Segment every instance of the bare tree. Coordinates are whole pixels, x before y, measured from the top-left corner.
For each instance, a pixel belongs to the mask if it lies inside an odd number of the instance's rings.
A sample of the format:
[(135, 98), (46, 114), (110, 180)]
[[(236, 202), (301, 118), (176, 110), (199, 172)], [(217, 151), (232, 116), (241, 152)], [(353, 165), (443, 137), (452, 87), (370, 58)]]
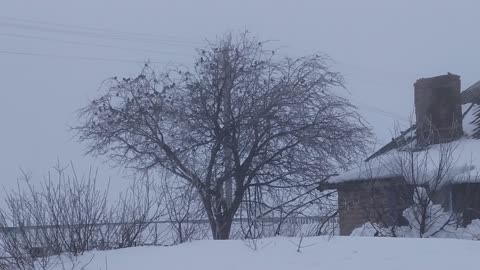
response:
[(343, 79), (338, 73), (330, 71), (327, 58), (319, 55), (308, 56), (295, 59), (279, 57), (277, 52), (265, 48), (264, 44), (244, 33), (236, 37), (228, 35), (200, 50), (193, 69), (180, 67), (157, 74), (147, 65), (138, 77), (106, 80), (104, 93), (80, 111), (80, 124), (76, 128), (80, 141), (89, 141), (88, 154), (105, 155), (118, 164), (138, 171), (155, 170), (165, 170), (194, 187), (200, 198), (209, 221), (214, 239), (229, 239), (232, 222), (249, 188), (254, 185), (268, 187), (267, 192), (279, 189), (289, 190), (313, 187), (317, 183), (340, 168), (350, 164), (363, 151), (370, 134), (353, 104), (333, 91), (343, 87)]

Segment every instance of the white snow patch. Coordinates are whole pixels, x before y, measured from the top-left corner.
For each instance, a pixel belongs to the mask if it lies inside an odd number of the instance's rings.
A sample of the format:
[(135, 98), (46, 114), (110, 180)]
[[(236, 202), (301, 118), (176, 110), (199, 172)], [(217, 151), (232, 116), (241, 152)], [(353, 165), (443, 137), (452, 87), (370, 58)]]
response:
[(219, 241), (200, 241), (169, 247), (141, 247), (89, 253), (79, 258), (78, 265), (92, 261), (83, 269), (148, 270), (160, 269), (179, 270), (201, 269), (218, 270), (233, 269), (264, 270), (270, 269), (279, 270), (299, 269), (304, 270), (332, 269), (339, 270), (362, 269), (380, 270), (431, 269), (439, 270), (462, 269), (474, 269), (478, 264), (478, 255), (480, 251), (480, 242), (476, 241), (441, 239), (415, 239), (355, 237), (335, 237), (330, 239), (323, 237), (303, 238), (301, 253), (297, 251), (298, 238), (274, 238), (258, 240), (257, 244), (258, 250), (251, 249), (247, 242), (239, 240)]

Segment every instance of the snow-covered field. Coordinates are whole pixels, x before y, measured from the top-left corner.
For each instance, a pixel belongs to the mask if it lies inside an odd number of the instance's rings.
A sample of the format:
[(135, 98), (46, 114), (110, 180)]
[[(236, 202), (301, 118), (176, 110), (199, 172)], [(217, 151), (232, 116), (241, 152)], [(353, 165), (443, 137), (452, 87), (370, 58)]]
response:
[[(297, 252), (299, 238), (273, 238), (258, 240), (258, 242), (236, 240), (224, 241), (197, 241), (176, 246), (164, 247), (142, 247), (90, 253), (80, 257), (79, 265), (90, 262), (84, 269), (132, 270), (183, 269), (232, 270), (236, 269), (249, 270), (261, 269), (284, 270), (290, 269), (307, 270), (317, 270), (321, 269), (336, 270), (366, 269), (371, 270), (393, 270), (397, 269), (408, 270), (478, 269), (479, 265), (478, 257), (480, 253), (480, 241), (437, 239), (374, 238), (364, 237), (313, 237), (303, 239), (301, 252)], [(257, 249), (253, 249), (256, 243)]]

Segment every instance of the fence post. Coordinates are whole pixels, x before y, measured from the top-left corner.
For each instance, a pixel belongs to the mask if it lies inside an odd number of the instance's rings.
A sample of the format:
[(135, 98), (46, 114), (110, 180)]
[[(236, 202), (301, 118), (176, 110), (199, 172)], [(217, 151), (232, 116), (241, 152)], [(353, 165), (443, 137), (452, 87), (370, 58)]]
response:
[(156, 221), (155, 223), (154, 231), (155, 235), (154, 244), (155, 246), (158, 245), (158, 224)]

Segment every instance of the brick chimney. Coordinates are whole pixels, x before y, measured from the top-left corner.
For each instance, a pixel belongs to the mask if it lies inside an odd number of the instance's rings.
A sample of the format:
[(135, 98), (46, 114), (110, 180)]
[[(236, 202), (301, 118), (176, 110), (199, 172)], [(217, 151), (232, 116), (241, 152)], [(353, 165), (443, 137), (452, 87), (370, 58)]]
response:
[(415, 93), (416, 126), (417, 132), (417, 140), (420, 146), (448, 142), (455, 140), (463, 135), (461, 101), (461, 94), (460, 89), (461, 87), (460, 76), (448, 73), (447, 75), (428, 78), (423, 78), (416, 81), (414, 85)]

